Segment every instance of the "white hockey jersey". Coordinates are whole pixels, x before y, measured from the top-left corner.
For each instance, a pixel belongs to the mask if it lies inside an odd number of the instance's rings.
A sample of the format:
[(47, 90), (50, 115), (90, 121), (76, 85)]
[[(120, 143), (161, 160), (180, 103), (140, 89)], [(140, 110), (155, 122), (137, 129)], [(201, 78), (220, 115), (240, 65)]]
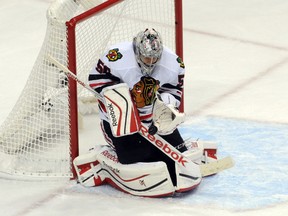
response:
[[(140, 120), (144, 123), (148, 124), (152, 122), (152, 105), (157, 89), (160, 94), (164, 92), (169, 93), (175, 97), (180, 102), (181, 101), (183, 84), (185, 69), (184, 63), (182, 61), (176, 54), (166, 47), (164, 47), (161, 59), (160, 60), (155, 67), (151, 76), (145, 76), (141, 73), (141, 69), (136, 60), (132, 42), (123, 42), (112, 47), (100, 58), (94, 68), (89, 75), (89, 85), (100, 94), (102, 89), (108, 86), (120, 83), (126, 83), (129, 87), (131, 94), (139, 113)], [(99, 100), (100, 118), (108, 121), (108, 119), (105, 107), (101, 101)]]

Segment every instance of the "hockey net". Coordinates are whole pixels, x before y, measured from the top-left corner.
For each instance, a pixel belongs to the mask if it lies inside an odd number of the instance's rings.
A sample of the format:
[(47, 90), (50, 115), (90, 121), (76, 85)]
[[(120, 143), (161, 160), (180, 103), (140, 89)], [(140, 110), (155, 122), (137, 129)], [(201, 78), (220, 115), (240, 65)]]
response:
[(47, 59), (48, 54), (62, 64), (66, 66), (82, 80), (87, 81), (88, 74), (101, 54), (111, 45), (123, 41), (130, 41), (140, 31), (148, 27), (154, 28), (160, 32), (163, 38), (164, 44), (182, 56), (182, 22), (181, 18), (182, 2), (177, 0), (110, 0), (106, 1), (100, 0), (55, 0), (47, 10), (47, 24), (46, 35), (42, 47), (26, 84), (15, 106), (0, 128), (0, 173), (10, 176), (33, 177), (73, 177), (71, 162), (78, 154), (78, 111), (85, 113), (89, 104), (96, 108), (95, 98), (82, 87), (66, 77), (64, 73)]

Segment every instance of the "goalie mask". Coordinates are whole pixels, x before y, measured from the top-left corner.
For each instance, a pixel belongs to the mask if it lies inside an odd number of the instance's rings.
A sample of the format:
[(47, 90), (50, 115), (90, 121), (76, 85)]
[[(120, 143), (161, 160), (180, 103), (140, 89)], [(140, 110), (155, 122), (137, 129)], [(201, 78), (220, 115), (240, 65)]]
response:
[(144, 75), (148, 75), (149, 77), (152, 73), (154, 69), (156, 64), (160, 59), (162, 54), (163, 48), (162, 41), (159, 33), (154, 29), (146, 29), (143, 33), (141, 30), (133, 40), (133, 46), (135, 54), (136, 59), (140, 67), (143, 74)]

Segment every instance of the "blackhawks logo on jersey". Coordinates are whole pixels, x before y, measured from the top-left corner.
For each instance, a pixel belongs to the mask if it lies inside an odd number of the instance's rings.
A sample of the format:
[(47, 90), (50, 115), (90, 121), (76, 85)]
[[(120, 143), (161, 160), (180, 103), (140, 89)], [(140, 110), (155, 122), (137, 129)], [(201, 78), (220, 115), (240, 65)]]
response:
[(133, 99), (136, 104), (137, 109), (138, 108), (141, 108), (145, 106), (150, 105), (152, 104), (156, 96), (156, 93), (159, 87), (159, 81), (154, 79), (155, 78), (149, 77), (144, 76), (142, 77), (141, 77), (140, 81), (136, 83), (131, 91), (131, 94)]
[(120, 53), (118, 48), (113, 49), (109, 50), (108, 54), (105, 56), (107, 57), (109, 61), (117, 61), (117, 60), (122, 58), (123, 55)]
[(178, 63), (179, 63), (181, 68), (185, 68), (185, 67), (184, 63), (180, 57), (179, 57), (176, 59)]

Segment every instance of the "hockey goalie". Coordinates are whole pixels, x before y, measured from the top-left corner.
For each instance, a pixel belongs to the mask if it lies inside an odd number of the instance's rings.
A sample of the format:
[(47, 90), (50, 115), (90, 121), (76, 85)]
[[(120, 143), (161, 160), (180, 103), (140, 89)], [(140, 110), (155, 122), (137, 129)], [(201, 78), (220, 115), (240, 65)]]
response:
[(89, 76), (89, 84), (92, 89), (99, 94), (99, 106), (102, 132), (108, 145), (99, 145), (85, 154), (78, 156), (73, 162), (80, 183), (85, 186), (97, 186), (107, 183), (125, 192), (133, 195), (151, 197), (161, 197), (192, 190), (200, 184), (202, 179), (201, 164), (217, 161), (216, 152), (217, 148), (215, 143), (207, 142), (184, 142), (182, 137), (177, 127), (184, 121), (184, 114), (178, 111), (182, 95), (183, 82), (185, 69), (184, 64), (176, 54), (162, 44), (160, 34), (154, 29), (147, 29), (138, 33), (131, 42), (124, 42), (113, 46), (100, 58)]

